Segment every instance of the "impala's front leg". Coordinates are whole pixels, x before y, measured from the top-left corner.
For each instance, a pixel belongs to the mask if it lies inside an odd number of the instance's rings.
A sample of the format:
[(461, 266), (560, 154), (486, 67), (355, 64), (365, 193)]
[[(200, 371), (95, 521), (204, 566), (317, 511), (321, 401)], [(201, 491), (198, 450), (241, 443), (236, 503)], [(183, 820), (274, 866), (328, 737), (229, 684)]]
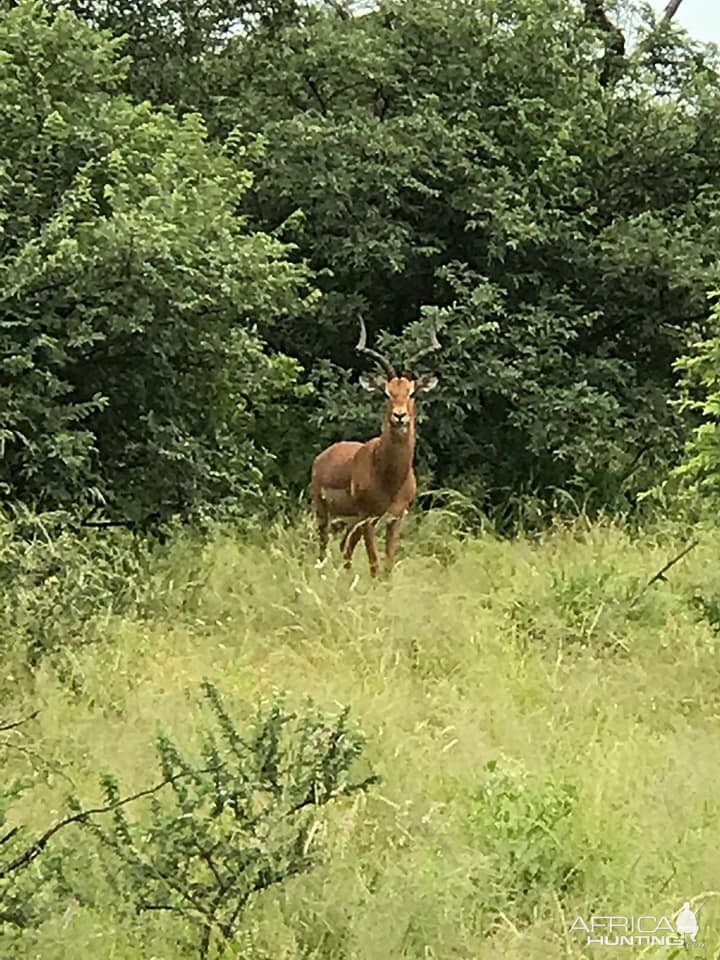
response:
[(386, 555), (387, 567), (388, 573), (393, 569), (395, 554), (399, 540), (401, 517), (391, 519), (388, 523), (386, 533)]
[(363, 528), (363, 533), (370, 566), (371, 575), (375, 577), (378, 572), (379, 562), (374, 523), (376, 521), (369, 521)]

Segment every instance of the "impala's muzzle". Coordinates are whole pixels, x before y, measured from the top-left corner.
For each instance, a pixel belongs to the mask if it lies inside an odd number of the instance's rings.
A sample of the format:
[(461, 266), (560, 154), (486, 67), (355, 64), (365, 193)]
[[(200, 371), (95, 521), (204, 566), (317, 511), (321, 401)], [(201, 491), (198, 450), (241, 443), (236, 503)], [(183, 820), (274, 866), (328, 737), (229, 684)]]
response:
[(391, 427), (395, 430), (402, 431), (407, 428), (409, 418), (406, 411), (393, 411), (390, 418)]

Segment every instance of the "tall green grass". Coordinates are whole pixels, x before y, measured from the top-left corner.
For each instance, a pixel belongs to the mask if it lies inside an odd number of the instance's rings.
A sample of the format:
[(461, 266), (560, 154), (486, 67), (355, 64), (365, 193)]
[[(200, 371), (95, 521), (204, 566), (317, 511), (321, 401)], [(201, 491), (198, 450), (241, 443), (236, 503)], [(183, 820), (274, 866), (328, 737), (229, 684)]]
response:
[[(503, 542), (489, 534), (460, 537), (453, 513), (433, 512), (407, 529), (393, 577), (371, 581), (361, 547), (352, 574), (342, 570), (337, 552), (318, 570), (310, 521), (248, 543), (222, 532), (204, 543), (180, 532), (164, 547), (127, 561), (129, 544), (119, 538), (107, 563), (119, 581), (95, 564), (94, 600), (86, 605), (58, 602), (47, 652), (38, 634), (29, 648), (43, 653), (26, 666), (31, 623), (6, 618), (3, 716), (40, 712), (1, 752), (4, 779), (45, 771), (11, 815), (36, 830), (61, 813), (68, 792), (98, 800), (98, 772), (111, 769), (130, 792), (157, 780), (152, 742), (159, 727), (192, 749), (201, 729), (199, 683), (204, 676), (216, 683), (239, 717), (249, 716), (258, 700), (286, 690), (290, 704), (311, 699), (331, 710), (349, 704), (368, 738), (367, 759), (383, 779), (381, 785), (325, 814), (326, 860), (316, 871), (256, 898), (237, 955), (248, 960), (486, 960), (536, 960), (617, 955), (609, 947), (593, 951), (567, 929), (578, 914), (676, 915), (685, 899), (720, 890), (718, 827), (720, 820), (720, 687), (717, 680), (720, 637), (720, 536), (709, 537), (633, 603), (640, 588), (683, 544), (669, 531), (636, 537), (609, 523), (560, 525), (545, 535)], [(81, 835), (67, 836), (56, 849), (73, 851), (68, 907), (7, 944), (5, 955), (22, 960), (189, 960), (175, 921), (155, 915), (137, 917), (112, 898)], [(701, 915), (702, 956), (720, 956), (720, 896), (711, 896)], [(98, 547), (68, 546), (58, 576), (71, 592)], [(4, 603), (32, 614), (29, 596)], [(17, 589), (43, 592), (21, 576)], [(664, 947), (642, 955), (672, 957)]]

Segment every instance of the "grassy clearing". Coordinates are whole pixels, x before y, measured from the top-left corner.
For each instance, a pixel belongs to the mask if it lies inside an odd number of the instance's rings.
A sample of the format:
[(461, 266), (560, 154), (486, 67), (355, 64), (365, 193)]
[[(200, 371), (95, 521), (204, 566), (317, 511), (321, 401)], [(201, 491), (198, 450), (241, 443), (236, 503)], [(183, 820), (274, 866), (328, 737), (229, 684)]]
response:
[[(70, 789), (89, 801), (99, 796), (98, 772), (113, 769), (128, 792), (158, 780), (152, 743), (159, 727), (190, 748), (200, 732), (199, 683), (204, 676), (217, 683), (238, 717), (248, 716), (257, 701), (283, 689), (298, 706), (308, 697), (330, 711), (349, 703), (368, 738), (366, 761), (383, 776), (381, 785), (325, 813), (326, 862), (313, 873), (257, 898), (248, 916), (248, 938), (236, 954), (251, 960), (388, 960), (399, 958), (543, 960), (616, 955), (616, 950), (588, 948), (566, 929), (578, 914), (676, 915), (685, 899), (720, 888), (717, 847), (720, 806), (720, 694), (716, 671), (720, 624), (719, 538), (705, 541), (629, 609), (629, 601), (642, 583), (682, 546), (668, 534), (634, 539), (612, 525), (562, 527), (538, 540), (457, 539), (432, 515), (404, 539), (392, 581), (371, 582), (363, 553), (356, 553), (356, 580), (334, 561), (321, 570), (313, 568), (310, 527), (278, 532), (255, 546), (221, 535), (204, 547), (180, 535), (157, 561), (134, 602), (134, 614), (98, 614), (91, 646), (67, 645), (59, 661), (42, 660), (30, 675), (19, 656), (7, 659), (5, 715), (40, 709), (22, 741), (57, 771), (25, 797), (12, 814), (37, 829), (59, 812)], [(85, 901), (11, 945), (17, 960), (184, 960), (177, 923), (157, 915), (136, 917), (114, 904), (89, 854), (73, 878)], [(701, 915), (702, 956), (720, 956), (720, 896), (709, 900)], [(4, 767), (12, 774), (25, 774), (35, 761), (10, 749)], [(673, 956), (672, 949), (625, 950), (617, 955)]]

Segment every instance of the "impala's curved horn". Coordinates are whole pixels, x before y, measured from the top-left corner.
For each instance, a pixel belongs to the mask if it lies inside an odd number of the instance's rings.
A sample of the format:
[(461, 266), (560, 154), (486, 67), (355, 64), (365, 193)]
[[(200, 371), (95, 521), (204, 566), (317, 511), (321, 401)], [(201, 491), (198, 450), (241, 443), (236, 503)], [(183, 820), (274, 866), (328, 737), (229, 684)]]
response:
[(434, 329), (431, 334), (431, 342), (429, 346), (425, 347), (420, 350), (410, 358), (406, 365), (406, 369), (410, 374), (414, 375), (415, 368), (419, 360), (426, 355), (430, 353), (441, 349), (442, 346), (438, 340)]
[(360, 336), (355, 349), (359, 352), (364, 353), (376, 360), (382, 367), (389, 379), (395, 378), (396, 374), (390, 362), (380, 353), (366, 346), (367, 338), (367, 331), (363, 319), (360, 317)]

